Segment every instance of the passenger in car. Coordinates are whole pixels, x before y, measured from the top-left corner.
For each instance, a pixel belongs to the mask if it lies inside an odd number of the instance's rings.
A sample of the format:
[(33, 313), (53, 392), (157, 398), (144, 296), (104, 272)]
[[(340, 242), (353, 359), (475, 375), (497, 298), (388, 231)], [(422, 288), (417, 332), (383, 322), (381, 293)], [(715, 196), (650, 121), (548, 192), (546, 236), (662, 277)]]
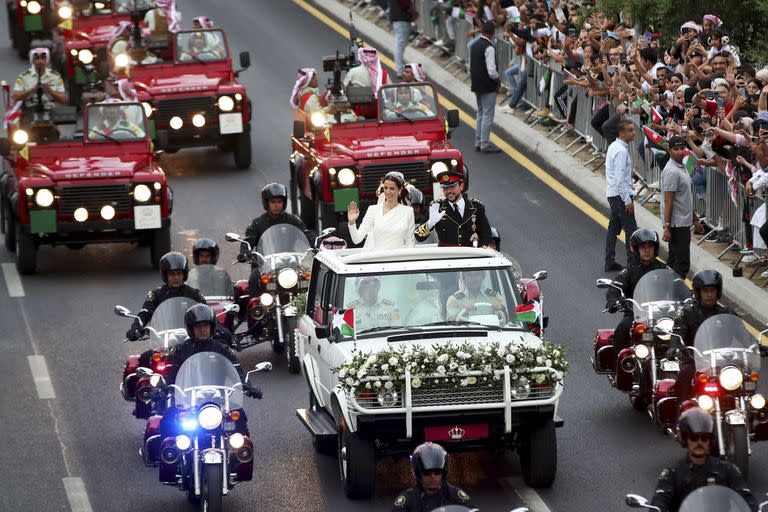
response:
[(381, 279), (377, 276), (361, 276), (356, 278), (355, 287), (359, 298), (349, 303), (347, 307), (354, 310), (354, 321), (355, 329), (358, 333), (371, 328), (400, 325), (401, 321), (400, 311), (391, 300), (378, 297), (381, 286)]

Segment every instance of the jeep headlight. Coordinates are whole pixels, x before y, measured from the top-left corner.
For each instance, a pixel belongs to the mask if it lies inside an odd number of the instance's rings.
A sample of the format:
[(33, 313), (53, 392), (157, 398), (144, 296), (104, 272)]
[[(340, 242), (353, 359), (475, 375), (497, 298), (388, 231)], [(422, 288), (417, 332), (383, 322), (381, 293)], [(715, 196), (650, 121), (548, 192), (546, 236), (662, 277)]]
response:
[(36, 0), (32, 0), (28, 2), (26, 7), (29, 14), (35, 15), (41, 12), (42, 8), (41, 4)]
[(183, 120), (178, 116), (174, 116), (170, 119), (169, 123), (172, 129), (177, 130), (182, 128), (183, 124)]
[(198, 422), (203, 429), (212, 430), (218, 427), (222, 423), (223, 417), (222, 411), (218, 406), (211, 404), (203, 406), (198, 415)]
[(64, 20), (68, 19), (72, 17), (72, 9), (70, 6), (66, 5), (62, 5), (58, 10), (57, 12), (59, 17), (63, 20)]
[(148, 118), (152, 116), (153, 110), (153, 108), (151, 104), (147, 102), (142, 102), (142, 106), (146, 117)]
[(49, 207), (53, 204), (54, 200), (54, 194), (49, 189), (45, 188), (41, 188), (36, 192), (35, 197), (35, 202), (37, 206), (45, 208)]
[(636, 356), (637, 357), (641, 359), (645, 359), (649, 357), (650, 353), (649, 347), (643, 344), (639, 344), (634, 347), (634, 352)]
[(379, 403), (382, 407), (394, 407), (398, 402), (398, 393), (391, 389), (383, 389), (377, 394), (377, 399)]
[(297, 285), (298, 281), (298, 274), (295, 269), (291, 268), (284, 268), (278, 273), (277, 280), (279, 286), (285, 289), (292, 289)]
[(128, 55), (124, 53), (120, 53), (115, 56), (114, 59), (115, 66), (121, 68), (127, 67), (130, 61)]
[(342, 186), (348, 186), (352, 185), (355, 181), (356, 177), (355, 173), (352, 169), (348, 168), (343, 168), (338, 171), (337, 179)]
[(87, 65), (93, 62), (94, 56), (91, 50), (87, 49), (83, 49), (78, 52), (78, 60), (82, 63)]
[(29, 139), (29, 133), (24, 130), (19, 129), (14, 131), (12, 138), (14, 143), (18, 145), (23, 145), (27, 143)]
[(444, 172), (448, 171), (448, 167), (446, 163), (441, 161), (436, 161), (431, 164), (430, 169), (433, 177), (436, 178), (440, 174)]
[(315, 111), (310, 117), (310, 121), (313, 126), (317, 128), (323, 127), (326, 123), (326, 117), (324, 113), (319, 111)]
[(133, 193), (135, 201), (140, 203), (144, 203), (150, 200), (152, 195), (150, 188), (145, 184), (139, 184), (134, 187)]
[(221, 96), (218, 100), (217, 105), (220, 110), (225, 112), (229, 112), (233, 110), (235, 104), (233, 99), (229, 96)]
[(743, 380), (743, 375), (741, 370), (734, 366), (728, 366), (720, 372), (719, 379), (720, 386), (729, 391), (732, 391), (739, 388), (742, 384)]

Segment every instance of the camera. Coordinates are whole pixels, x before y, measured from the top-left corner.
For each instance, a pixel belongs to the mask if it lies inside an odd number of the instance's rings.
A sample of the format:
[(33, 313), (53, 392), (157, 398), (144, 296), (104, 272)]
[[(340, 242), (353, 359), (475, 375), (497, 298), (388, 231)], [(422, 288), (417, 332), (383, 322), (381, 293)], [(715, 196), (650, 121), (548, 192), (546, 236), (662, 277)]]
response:
[(567, 36), (570, 37), (575, 37), (577, 34), (577, 29), (574, 27), (569, 27), (567, 30)]

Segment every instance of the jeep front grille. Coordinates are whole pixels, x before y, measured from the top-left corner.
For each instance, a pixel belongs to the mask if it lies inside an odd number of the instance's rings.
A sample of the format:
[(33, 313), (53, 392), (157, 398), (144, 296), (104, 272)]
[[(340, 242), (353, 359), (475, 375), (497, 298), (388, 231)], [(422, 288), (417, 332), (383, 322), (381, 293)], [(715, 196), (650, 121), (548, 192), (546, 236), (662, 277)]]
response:
[(364, 194), (374, 194), (379, 184), (380, 179), (387, 173), (393, 171), (398, 171), (403, 173), (406, 181), (412, 184), (420, 190), (431, 189), (431, 175), (427, 169), (428, 161), (419, 161), (415, 162), (406, 162), (386, 164), (370, 164), (361, 167), (360, 174), (360, 192)]
[(88, 185), (66, 186), (59, 188), (59, 197), (58, 206), (60, 215), (72, 216), (75, 210), (80, 207), (86, 208), (91, 215), (98, 213), (104, 205), (112, 205), (118, 214), (132, 211), (128, 184), (112, 184), (110, 185)]
[(157, 106), (157, 123), (162, 126), (169, 126), (170, 119), (175, 116), (179, 116), (183, 121), (185, 126), (192, 126), (191, 123), (192, 116), (199, 113), (204, 115), (206, 119), (206, 124), (213, 122), (218, 122), (218, 112), (215, 103), (216, 97), (212, 96), (192, 97), (159, 100)]

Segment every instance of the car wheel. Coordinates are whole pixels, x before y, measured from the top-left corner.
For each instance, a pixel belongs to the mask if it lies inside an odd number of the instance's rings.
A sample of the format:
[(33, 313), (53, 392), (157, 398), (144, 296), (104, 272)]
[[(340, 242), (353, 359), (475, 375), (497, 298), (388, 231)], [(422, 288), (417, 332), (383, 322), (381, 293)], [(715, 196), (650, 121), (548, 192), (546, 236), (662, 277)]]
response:
[(16, 231), (15, 224), (9, 203), (7, 201), (3, 201), (2, 205), (3, 211), (3, 220), (4, 224), (3, 228), (4, 232), (4, 243), (7, 250), (11, 252), (15, 251), (16, 245)]
[(155, 230), (152, 234), (152, 238), (150, 246), (150, 260), (153, 268), (158, 269), (160, 258), (171, 250), (171, 240), (170, 227), (165, 227)]
[(245, 131), (238, 135), (234, 150), (234, 161), (237, 168), (242, 170), (247, 169), (250, 167), (252, 159), (252, 153), (250, 131)]
[(24, 233), (19, 223), (16, 223), (15, 229), (16, 247), (16, 266), (19, 273), (26, 275), (36, 273), (36, 257), (37, 249), (32, 235)]
[(338, 444), (338, 459), (340, 476), (345, 494), (350, 499), (369, 499), (373, 496), (375, 488), (376, 460), (376, 453), (373, 441), (361, 439), (356, 433), (352, 433), (339, 425)]
[(555, 479), (557, 464), (557, 447), (555, 425), (551, 419), (523, 434), (524, 438), (522, 444), (519, 449), (520, 459), (524, 482), (529, 486), (535, 488), (545, 488), (551, 486)]
[[(338, 438), (336, 437), (330, 439), (326, 438), (318, 438), (313, 436), (313, 446), (317, 454), (324, 455), (333, 455), (337, 454), (338, 448)], [(309, 410), (317, 410), (319, 406), (312, 390), (310, 388), (309, 393)]]

